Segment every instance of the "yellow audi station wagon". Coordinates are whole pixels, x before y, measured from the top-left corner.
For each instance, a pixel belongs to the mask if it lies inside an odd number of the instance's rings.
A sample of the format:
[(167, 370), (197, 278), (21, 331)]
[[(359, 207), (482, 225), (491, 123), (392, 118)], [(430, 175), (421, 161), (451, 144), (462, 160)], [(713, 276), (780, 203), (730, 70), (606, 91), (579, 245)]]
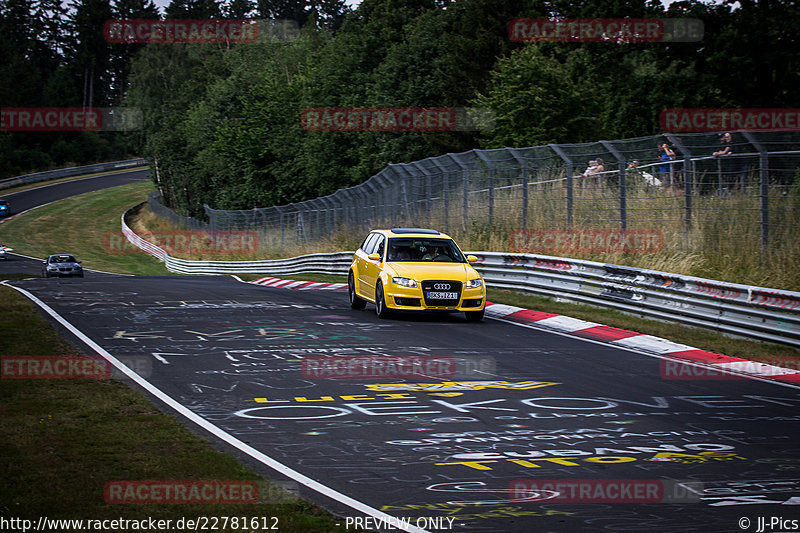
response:
[(483, 278), (469, 263), (477, 261), (476, 256), (465, 256), (450, 236), (431, 229), (409, 228), (396, 228), (389, 230), (372, 230), (354, 254), (348, 277), (348, 290), (352, 309), (364, 309), (368, 301), (374, 303), (379, 317), (384, 318), (396, 310), (422, 311), (465, 312), (467, 321), (479, 321), (483, 318), (486, 300), (485, 284)]

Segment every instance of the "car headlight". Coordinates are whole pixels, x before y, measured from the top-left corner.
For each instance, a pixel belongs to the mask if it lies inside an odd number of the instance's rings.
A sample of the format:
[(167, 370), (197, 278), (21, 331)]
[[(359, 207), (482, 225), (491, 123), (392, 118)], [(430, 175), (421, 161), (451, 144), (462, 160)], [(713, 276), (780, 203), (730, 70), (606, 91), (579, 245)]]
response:
[(58, 267), (55, 265), (48, 265), (47, 268), (49, 270), (57, 270)]
[(413, 288), (417, 286), (417, 282), (412, 279), (401, 277), (393, 277), (392, 280), (395, 284), (405, 287)]
[(483, 285), (483, 280), (479, 278), (478, 279), (468, 280), (466, 284), (466, 288), (468, 289), (480, 287)]

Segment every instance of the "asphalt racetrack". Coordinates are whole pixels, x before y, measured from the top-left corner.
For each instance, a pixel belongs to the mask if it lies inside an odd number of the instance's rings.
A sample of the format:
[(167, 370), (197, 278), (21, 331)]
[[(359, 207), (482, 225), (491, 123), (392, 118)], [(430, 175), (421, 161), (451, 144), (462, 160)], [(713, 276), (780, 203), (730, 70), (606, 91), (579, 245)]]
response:
[[(148, 277), (88, 276), (83, 279), (35, 279), (11, 282), (34, 294), (103, 349), (133, 369), (161, 392), (202, 418), (205, 429), (184, 418), (188, 425), (224, 450), (242, 457), (248, 446), (282, 464), (283, 479), (295, 479), (301, 495), (341, 515), (341, 530), (371, 513), (373, 521), (359, 523), (386, 531), (542, 532), (589, 531), (622, 532), (694, 532), (779, 531), (800, 529), (800, 395), (796, 387), (728, 375), (704, 374), (702, 369), (610, 346), (488, 318), (477, 324), (466, 323), (462, 315), (403, 315), (379, 321), (371, 304), (363, 311), (350, 310), (345, 292), (269, 288), (238, 282), (230, 277)], [(251, 453), (248, 461), (266, 476), (282, 479), (275, 471)], [(208, 423), (222, 431), (211, 437)]]
[(44, 183), (34, 188), (4, 195), (0, 190), (0, 198), (9, 202), (10, 206), (10, 217), (27, 210), (59, 200), (89, 192), (149, 179), (149, 169), (145, 168), (116, 173), (77, 179), (51, 184)]

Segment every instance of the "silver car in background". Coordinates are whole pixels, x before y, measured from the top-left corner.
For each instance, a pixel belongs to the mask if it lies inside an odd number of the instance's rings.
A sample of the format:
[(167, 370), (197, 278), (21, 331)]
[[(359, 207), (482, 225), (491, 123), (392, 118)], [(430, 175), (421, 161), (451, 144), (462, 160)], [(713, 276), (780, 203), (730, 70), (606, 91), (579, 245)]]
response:
[(73, 255), (67, 254), (55, 254), (50, 256), (43, 262), (42, 273), (42, 277), (50, 277), (73, 276), (83, 277), (84, 273), (81, 265), (81, 261), (77, 260)]

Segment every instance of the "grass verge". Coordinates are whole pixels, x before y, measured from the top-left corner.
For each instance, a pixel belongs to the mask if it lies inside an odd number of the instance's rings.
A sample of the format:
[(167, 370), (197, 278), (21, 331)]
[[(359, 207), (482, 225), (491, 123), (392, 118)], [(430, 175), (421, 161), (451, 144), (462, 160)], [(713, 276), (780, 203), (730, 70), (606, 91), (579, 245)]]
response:
[(0, 242), (14, 249), (17, 253), (42, 258), (53, 253), (71, 253), (82, 260), (85, 268), (122, 273), (142, 275), (168, 275), (162, 263), (144, 252), (115, 245), (126, 241), (121, 232), (120, 218), (123, 212), (146, 199), (147, 193), (153, 190), (152, 182), (145, 181), (83, 194), (44, 206), (5, 222), (0, 227)]
[[(236, 516), (242, 518), (275, 517), (280, 531), (303, 533), (325, 533), (336, 530), (337, 520), (322, 509), (294, 497), (262, 478), (230, 456), (214, 450), (208, 442), (192, 434), (180, 421), (157, 410), (143, 394), (112, 378), (104, 380), (0, 380), (0, 451), (3, 482), (0, 486), (0, 517), (36, 520), (43, 516), (51, 519), (140, 520), (150, 518), (176, 521), (181, 518)], [(260, 494), (269, 500), (253, 504), (179, 505), (113, 505), (104, 500), (104, 483), (121, 480), (248, 480), (258, 482)], [(78, 350), (58, 335), (29, 300), (10, 287), (0, 286), (0, 353), (19, 356), (78, 355)], [(218, 531), (243, 531), (241, 527), (222, 528)]]

